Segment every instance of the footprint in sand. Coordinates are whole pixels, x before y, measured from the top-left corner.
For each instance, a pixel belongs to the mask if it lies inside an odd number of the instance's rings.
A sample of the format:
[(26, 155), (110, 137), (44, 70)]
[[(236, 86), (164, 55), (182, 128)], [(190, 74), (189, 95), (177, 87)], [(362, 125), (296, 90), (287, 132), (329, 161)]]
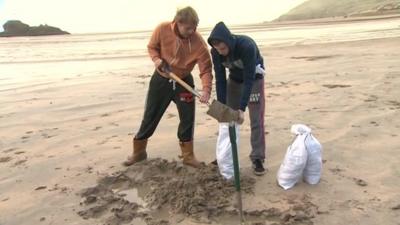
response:
[(29, 138), (31, 136), (22, 136), (21, 139), (24, 140)]
[(2, 151), (5, 153), (8, 153), (16, 150), (19, 148), (11, 148), (6, 150)]
[(368, 185), (368, 183), (362, 179), (353, 177), (346, 176), (341, 173), (344, 171), (344, 170), (336, 166), (336, 168), (331, 168), (329, 169), (332, 173), (341, 177), (353, 180), (356, 184), (362, 187), (364, 187)]
[(143, 79), (151, 77), (151, 75), (140, 75), (137, 77)]
[(117, 146), (113, 147), (113, 149), (121, 149), (121, 147), (120, 146)]
[(388, 103), (398, 109), (400, 109), (400, 102), (396, 101), (389, 101)]
[(67, 193), (68, 189), (67, 187), (60, 186), (59, 184), (55, 184), (53, 188), (47, 190), (50, 192), (57, 191), (59, 190), (61, 194), (62, 193)]
[(25, 159), (23, 160), (19, 160), (13, 164), (15, 165), (13, 166), (17, 166), (23, 164), (28, 160)]
[(321, 86), (332, 89), (335, 88), (344, 88), (351, 87), (351, 85), (334, 84), (326, 84)]
[(98, 126), (94, 128), (93, 131), (96, 131), (102, 128), (101, 126)]
[(322, 55), (320, 56), (294, 56), (290, 58), (293, 59), (303, 59), (307, 61), (314, 61), (323, 59), (327, 59), (339, 56), (340, 55)]
[(400, 204), (397, 205), (392, 207), (391, 209), (394, 210), (400, 210)]
[(40, 186), (34, 189), (35, 190), (42, 190), (47, 188), (47, 186)]
[(104, 114), (102, 114), (101, 117), (107, 117), (111, 115), (107, 113), (106, 113)]
[(109, 139), (107, 138), (97, 143), (97, 145), (102, 145), (108, 142)]
[(168, 113), (167, 115), (167, 119), (169, 119), (177, 116), (171, 113)]
[(370, 95), (369, 94), (368, 99), (364, 100), (364, 102), (376, 102), (378, 100), (378, 96), (374, 95)]
[(375, 126), (379, 126), (379, 124), (377, 122), (373, 121), (372, 121), (369, 123)]
[(354, 182), (358, 185), (363, 187), (368, 185), (367, 182), (361, 179), (357, 178), (353, 178)]
[(334, 167), (336, 168), (331, 168), (329, 169), (333, 174), (338, 175), (342, 175), (340, 173), (344, 171), (344, 170), (338, 167)]
[(8, 162), (12, 160), (12, 157), (7, 157), (9, 156), (5, 157), (1, 157), (0, 159), (0, 163), (4, 163)]
[(118, 137), (118, 135), (113, 135), (113, 136), (105, 138), (103, 141), (97, 143), (97, 145), (101, 145), (106, 143), (111, 139)]
[(25, 132), (25, 134), (32, 134), (34, 132), (32, 131), (29, 131)]
[(25, 153), (25, 151), (19, 151), (17, 152), (13, 153), (17, 155)]
[(85, 170), (85, 172), (89, 173), (93, 173), (93, 167), (88, 166)]
[(53, 137), (57, 135), (49, 135), (46, 133), (45, 133), (41, 135), (43, 138), (48, 139)]
[(79, 121), (84, 122), (88, 120), (89, 119), (84, 118), (86, 119), (82, 119)]

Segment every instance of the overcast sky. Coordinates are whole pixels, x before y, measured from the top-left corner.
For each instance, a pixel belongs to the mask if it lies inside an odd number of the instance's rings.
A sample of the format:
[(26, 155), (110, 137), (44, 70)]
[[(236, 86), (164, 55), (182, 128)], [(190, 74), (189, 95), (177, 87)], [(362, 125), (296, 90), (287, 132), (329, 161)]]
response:
[(0, 23), (2, 32), (2, 25), (8, 20), (19, 20), (32, 26), (36, 26), (40, 24), (46, 24), (58, 27), (72, 33), (113, 32), (152, 29), (160, 22), (172, 20), (177, 8), (189, 5), (193, 7), (198, 12), (200, 19), (199, 27), (208, 27), (212, 26), (218, 22), (223, 21), (230, 25), (240, 24), (255, 23), (273, 20), (306, 0), (190, 0), (89, 0), (0, 0)]

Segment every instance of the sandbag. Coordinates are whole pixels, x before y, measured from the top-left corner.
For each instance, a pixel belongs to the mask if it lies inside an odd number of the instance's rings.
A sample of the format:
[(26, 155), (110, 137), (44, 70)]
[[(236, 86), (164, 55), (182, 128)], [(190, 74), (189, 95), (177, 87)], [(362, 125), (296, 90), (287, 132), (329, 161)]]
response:
[(305, 182), (312, 184), (316, 184), (320, 181), (322, 170), (322, 146), (318, 141), (311, 133), (311, 129), (303, 124), (296, 124), (291, 127), (291, 133), (295, 134), (296, 136), (292, 144), (288, 147), (283, 161), (277, 173), (277, 180), (279, 185), (286, 190), (291, 188), (303, 178)]
[(308, 134), (305, 140), (305, 144), (308, 155), (308, 157), (306, 165), (304, 169), (303, 176), (303, 180), (308, 183), (311, 184), (315, 184), (319, 183), (321, 177), (322, 169), (322, 147), (318, 140), (310, 133), (311, 134)]
[[(234, 174), (233, 160), (232, 155), (232, 148), (229, 135), (229, 123), (219, 123), (219, 130), (217, 142), (216, 147), (216, 156), (219, 169), (220, 173), (224, 178), (229, 180), (233, 178)], [(238, 146), (239, 144), (239, 125), (235, 123), (236, 133), (236, 142)]]

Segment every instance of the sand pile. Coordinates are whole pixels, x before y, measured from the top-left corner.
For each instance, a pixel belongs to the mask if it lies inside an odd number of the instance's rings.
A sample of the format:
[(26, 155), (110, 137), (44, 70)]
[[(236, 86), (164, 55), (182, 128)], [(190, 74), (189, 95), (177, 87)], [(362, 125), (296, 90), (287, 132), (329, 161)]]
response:
[[(229, 215), (238, 215), (235, 206), (235, 189), (232, 181), (226, 181), (219, 175), (217, 167), (210, 165), (197, 169), (189, 168), (175, 161), (170, 162), (162, 159), (153, 159), (131, 166), (125, 170), (99, 180), (98, 185), (84, 190), (80, 193), (83, 198), (81, 204), (85, 209), (77, 213), (85, 219), (94, 218), (105, 218), (106, 224), (114, 225), (127, 223), (136, 218), (140, 218), (148, 224), (174, 224), (189, 218), (194, 221), (208, 223), (221, 217)], [(245, 215), (252, 219), (261, 220), (271, 219), (291, 225), (293, 221), (309, 221), (311, 213), (304, 211), (308, 207), (297, 206), (297, 211), (285, 212), (272, 208), (259, 211), (245, 211)], [(248, 176), (241, 176), (241, 183), (243, 194), (253, 194), (255, 179)]]

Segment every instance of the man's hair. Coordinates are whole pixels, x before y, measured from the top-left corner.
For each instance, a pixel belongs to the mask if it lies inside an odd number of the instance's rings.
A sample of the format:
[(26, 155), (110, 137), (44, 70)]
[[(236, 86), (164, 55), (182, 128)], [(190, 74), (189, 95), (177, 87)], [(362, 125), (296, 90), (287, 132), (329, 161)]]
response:
[(218, 45), (223, 42), (224, 41), (222, 41), (218, 39), (211, 39), (210, 42), (211, 45), (214, 46)]
[(189, 23), (197, 26), (199, 22), (199, 20), (198, 16), (196, 12), (192, 7), (188, 6), (187, 7), (179, 9), (178, 9), (174, 18), (174, 21), (182, 23)]

